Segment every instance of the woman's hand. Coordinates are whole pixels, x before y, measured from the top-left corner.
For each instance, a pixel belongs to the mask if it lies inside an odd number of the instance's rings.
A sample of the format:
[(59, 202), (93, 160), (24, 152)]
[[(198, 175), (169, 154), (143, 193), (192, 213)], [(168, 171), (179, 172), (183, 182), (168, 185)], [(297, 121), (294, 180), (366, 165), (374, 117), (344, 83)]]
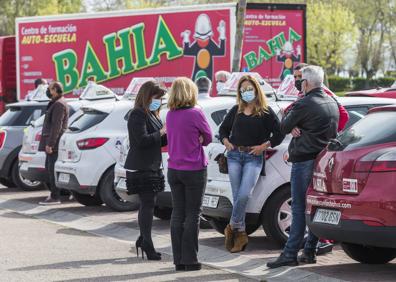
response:
[(166, 134), (167, 133), (166, 129), (166, 125), (165, 123), (162, 129), (160, 129), (160, 135), (162, 136)]
[(224, 138), (223, 140), (223, 144), (224, 144), (227, 150), (227, 151), (231, 151), (234, 150), (234, 145), (227, 139), (229, 138)]
[(204, 140), (204, 138), (201, 134), (199, 137), (199, 140), (200, 144), (203, 144)]
[(260, 145), (254, 146), (251, 147), (251, 151), (249, 153), (257, 156), (262, 155), (264, 151), (270, 147), (270, 143), (268, 142), (266, 142)]

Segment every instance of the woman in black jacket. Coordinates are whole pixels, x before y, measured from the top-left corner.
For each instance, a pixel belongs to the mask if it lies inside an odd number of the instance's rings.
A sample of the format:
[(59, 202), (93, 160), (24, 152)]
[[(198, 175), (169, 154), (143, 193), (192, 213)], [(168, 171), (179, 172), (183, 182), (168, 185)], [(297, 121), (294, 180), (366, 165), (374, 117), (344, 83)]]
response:
[(136, 242), (137, 256), (140, 248), (144, 259), (144, 252), (149, 260), (161, 260), (161, 254), (156, 252), (151, 237), (151, 232), (155, 202), (157, 193), (164, 190), (164, 177), (161, 166), (162, 162), (161, 147), (167, 145), (166, 133), (166, 129), (160, 120), (159, 113), (162, 102), (162, 97), (166, 94), (166, 90), (160, 86), (157, 82), (149, 81), (142, 85), (136, 98), (134, 108), (130, 113), (128, 121), (128, 130), (130, 147), (125, 164), (127, 172), (127, 186), (129, 194), (139, 194), (140, 206), (138, 220), (141, 235)]

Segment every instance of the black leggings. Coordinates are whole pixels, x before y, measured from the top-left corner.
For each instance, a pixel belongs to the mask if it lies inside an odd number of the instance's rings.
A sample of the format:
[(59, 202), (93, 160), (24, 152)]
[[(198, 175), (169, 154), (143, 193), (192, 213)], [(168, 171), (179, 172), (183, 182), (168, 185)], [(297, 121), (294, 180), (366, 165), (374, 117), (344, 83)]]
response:
[(140, 234), (143, 238), (143, 239), (148, 246), (153, 246), (153, 244), (151, 234), (153, 218), (155, 203), (157, 195), (157, 193), (152, 192), (149, 192), (145, 193), (139, 193), (140, 205), (138, 217), (138, 221), (140, 230)]

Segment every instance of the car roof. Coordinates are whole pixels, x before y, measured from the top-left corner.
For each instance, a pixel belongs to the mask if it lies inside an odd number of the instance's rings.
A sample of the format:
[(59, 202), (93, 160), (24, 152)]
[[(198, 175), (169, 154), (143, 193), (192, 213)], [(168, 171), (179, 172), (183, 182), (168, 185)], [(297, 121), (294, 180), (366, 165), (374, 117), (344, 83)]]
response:
[(396, 105), (389, 105), (387, 106), (383, 106), (377, 107), (370, 109), (368, 113), (371, 114), (371, 113), (380, 112), (385, 112), (396, 111)]
[(396, 104), (396, 99), (388, 98), (368, 97), (338, 97), (337, 100), (344, 106), (367, 105), (365, 104), (377, 104), (381, 105), (386, 104)]
[(6, 105), (7, 108), (14, 107), (27, 107), (42, 106), (46, 106), (48, 103), (48, 101), (19, 101), (21, 102), (17, 102), (9, 104)]
[(109, 103), (102, 103), (104, 102), (98, 103), (92, 103), (82, 107), (82, 110), (86, 109), (95, 110), (103, 112), (108, 113), (112, 112), (115, 109), (123, 109), (130, 108), (134, 105), (134, 101), (128, 100), (117, 100), (119, 101), (110, 100)]

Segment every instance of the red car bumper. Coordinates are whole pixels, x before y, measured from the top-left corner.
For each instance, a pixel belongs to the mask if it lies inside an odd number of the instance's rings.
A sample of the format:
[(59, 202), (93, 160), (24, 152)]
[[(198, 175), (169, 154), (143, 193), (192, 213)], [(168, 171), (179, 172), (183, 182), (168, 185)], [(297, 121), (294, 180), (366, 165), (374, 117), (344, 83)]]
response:
[[(329, 194), (315, 191), (311, 186), (307, 193), (306, 218), (307, 224), (312, 232), (319, 237), (344, 242), (379, 247), (396, 248), (396, 191), (393, 182), (389, 182), (383, 181), (387, 178), (383, 175), (382, 181), (378, 181), (375, 177), (369, 177), (364, 190), (358, 195)], [(314, 221), (315, 214), (319, 208), (329, 210), (341, 211), (341, 217), (338, 224), (320, 223)]]

